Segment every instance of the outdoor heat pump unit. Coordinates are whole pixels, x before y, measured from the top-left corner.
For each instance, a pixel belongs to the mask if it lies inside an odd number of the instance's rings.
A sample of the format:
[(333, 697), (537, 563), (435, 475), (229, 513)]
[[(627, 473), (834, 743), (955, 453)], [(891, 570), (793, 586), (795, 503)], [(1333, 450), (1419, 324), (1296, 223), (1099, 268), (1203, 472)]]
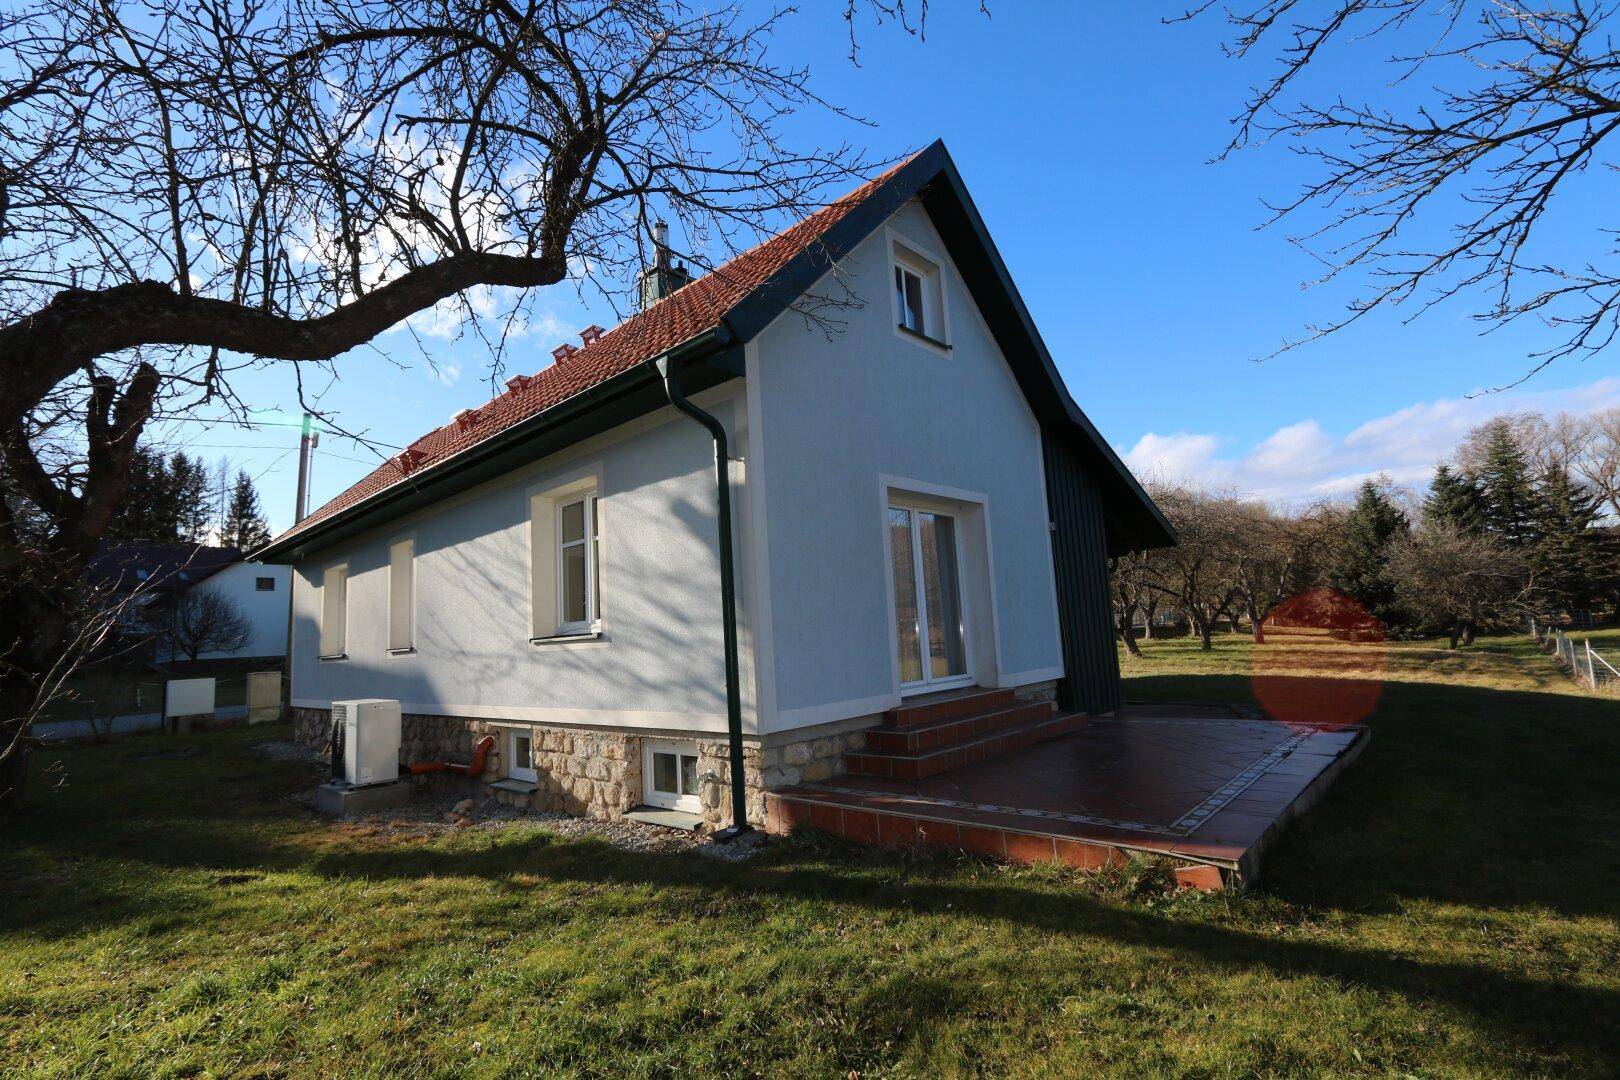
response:
[(342, 765), (341, 778), (356, 787), (395, 782), (399, 775), (398, 759), (401, 742), (401, 707), (399, 701), (386, 699), (362, 699), (334, 702), (332, 709), (334, 743), (339, 749)]

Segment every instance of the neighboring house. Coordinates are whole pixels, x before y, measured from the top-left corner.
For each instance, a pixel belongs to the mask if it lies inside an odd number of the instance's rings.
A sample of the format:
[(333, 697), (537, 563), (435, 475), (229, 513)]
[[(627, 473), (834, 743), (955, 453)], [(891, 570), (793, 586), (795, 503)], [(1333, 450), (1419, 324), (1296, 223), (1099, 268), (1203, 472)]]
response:
[[(1170, 526), (1069, 396), (943, 145), (937, 143), (877, 180), (690, 284), (664, 257), (642, 277), (649, 307), (607, 334), (593, 327), (538, 375), (512, 378), (506, 393), (425, 436), (270, 544), (260, 557), (295, 564), (292, 698), (300, 739), (324, 741), (333, 700), (382, 696), (403, 702), (406, 761), (469, 755), (475, 732), (500, 736), (486, 781), (536, 805), (613, 817), (643, 802), (730, 819), (729, 698), (737, 698), (749, 815), (757, 822), (765, 789), (836, 774), (879, 715), (913, 696), (978, 685), (1098, 715), (1122, 704), (1106, 576), (1109, 555), (1174, 542)], [(714, 441), (699, 417), (671, 407), (671, 390), (719, 420), (727, 437), (739, 652), (735, 684), (728, 682)], [(827, 308), (848, 289), (853, 305)]]
[(163, 622), (162, 612), (172, 608), (181, 594), (194, 589), (208, 589), (226, 597), (252, 626), (245, 646), (229, 652), (213, 651), (201, 653), (197, 659), (278, 658), (285, 656), (291, 568), (243, 559), (241, 550), (231, 547), (149, 541), (126, 541), (105, 543), (87, 566), (87, 580), (126, 602), (120, 614), (120, 632), (125, 638), (150, 643), (156, 663), (190, 659), (155, 637), (153, 627)]

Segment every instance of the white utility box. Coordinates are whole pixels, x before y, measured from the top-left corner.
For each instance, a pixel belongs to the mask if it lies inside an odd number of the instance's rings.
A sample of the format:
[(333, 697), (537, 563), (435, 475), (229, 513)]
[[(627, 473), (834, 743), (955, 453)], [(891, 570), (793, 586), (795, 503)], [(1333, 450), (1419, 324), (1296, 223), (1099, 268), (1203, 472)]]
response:
[(401, 742), (401, 707), (399, 701), (387, 699), (362, 699), (333, 702), (334, 726), (342, 740), (344, 778), (355, 787), (395, 782), (399, 775), (398, 759)]

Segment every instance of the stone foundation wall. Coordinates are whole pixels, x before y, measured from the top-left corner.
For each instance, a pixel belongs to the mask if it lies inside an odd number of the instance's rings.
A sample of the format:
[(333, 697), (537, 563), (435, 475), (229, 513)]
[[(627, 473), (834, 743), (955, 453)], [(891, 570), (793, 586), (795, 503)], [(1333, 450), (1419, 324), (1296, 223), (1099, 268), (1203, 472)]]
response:
[[(642, 802), (642, 738), (667, 737), (531, 724), (536, 782), (532, 793), (490, 787), (507, 776), (505, 733), (515, 725), (476, 719), (414, 714), (402, 715), (402, 767), (414, 761), (470, 761), (476, 740), (489, 733), (498, 738), (480, 779), (439, 772), (411, 777), (414, 783), (430, 790), (490, 793), (510, 804), (614, 820)], [(747, 742), (743, 750), (749, 820), (764, 822), (764, 792), (826, 779), (844, 772), (844, 754), (864, 746), (864, 729), (882, 721), (875, 715), (849, 723), (855, 729), (789, 741)], [(698, 752), (702, 816), (709, 827), (718, 828), (731, 824), (729, 748), (726, 739), (703, 735), (694, 739)], [(329, 710), (293, 708), (294, 736), (298, 741), (317, 748), (327, 747), (330, 734)], [(1055, 696), (1055, 680), (1018, 688), (1020, 699), (1049, 702)]]
[[(470, 761), (476, 741), (487, 733), (498, 738), (482, 776), (476, 780), (444, 772), (412, 776), (410, 781), (428, 790), (487, 792), (510, 804), (614, 820), (643, 801), (641, 734), (531, 725), (536, 789), (528, 793), (490, 787), (507, 776), (505, 732), (514, 726), (467, 718), (403, 714), (401, 768), (414, 761)], [(860, 747), (863, 736), (858, 731), (763, 747), (756, 742), (744, 746), (744, 767), (750, 820), (764, 821), (764, 791), (827, 778), (843, 771), (843, 752)], [(701, 737), (694, 740), (698, 750), (702, 817), (715, 829), (731, 824), (729, 746), (724, 738)], [(293, 708), (294, 738), (319, 750), (329, 745), (331, 723), (329, 710)]]

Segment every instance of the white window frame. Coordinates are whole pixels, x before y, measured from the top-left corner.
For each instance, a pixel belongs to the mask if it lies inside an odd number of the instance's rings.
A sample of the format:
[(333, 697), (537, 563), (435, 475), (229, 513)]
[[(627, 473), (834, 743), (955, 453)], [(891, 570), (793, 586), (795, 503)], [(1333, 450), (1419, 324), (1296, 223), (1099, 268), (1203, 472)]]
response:
[[(943, 357), (950, 356), (950, 316), (944, 283), (946, 262), (940, 256), (889, 229), (887, 235), (890, 260), (890, 271), (887, 286), (890, 293), (894, 333), (902, 339)], [(902, 271), (919, 279), (922, 305), (922, 330), (907, 327), (904, 309), (895, 280), (896, 273)]]
[[(401, 655), (415, 652), (416, 600), (417, 596), (415, 567), (416, 557), (414, 533), (394, 538), (388, 545), (387, 612), (387, 652), (392, 655)], [(407, 605), (404, 641), (402, 645), (395, 637), (395, 584), (394, 575), (398, 567), (395, 560), (395, 552), (402, 547), (408, 548), (404, 564), (406, 575)]]
[[(507, 778), (532, 783), (538, 783), (538, 772), (535, 767), (536, 759), (536, 742), (533, 728), (523, 727), (511, 727), (506, 729), (505, 737), (504, 756)], [(529, 744), (529, 766), (524, 768), (517, 765), (517, 741), (521, 738), (527, 739)]]
[[(667, 809), (701, 814), (701, 775), (698, 771), (699, 754), (696, 741), (644, 738), (642, 742), (642, 799), (646, 804)], [(676, 782), (678, 790), (681, 782), (681, 757), (693, 758), (694, 790), (689, 794), (679, 792), (659, 792), (654, 787), (654, 757), (658, 754), (672, 754), (676, 756)]]
[[(600, 576), (599, 499), (597, 491), (593, 488), (556, 499), (554, 509), (555, 517), (556, 609), (557, 633), (562, 635), (594, 633), (600, 626), (599, 580)], [(582, 545), (586, 552), (584, 582), (585, 586), (585, 617), (581, 620), (567, 620), (565, 608), (568, 598), (565, 594), (565, 550)], [(563, 539), (562, 521), (565, 510), (573, 505), (582, 505), (582, 539), (569, 541)]]
[(585, 622), (564, 623), (562, 608), (562, 573), (560, 519), (561, 507), (589, 494), (597, 499), (594, 530), (597, 564), (589, 575), (588, 588), (600, 592), (605, 583), (607, 550), (604, 539), (608, 534), (609, 500), (602, 498), (601, 465), (599, 461), (578, 467), (563, 476), (527, 489), (530, 626), (530, 644), (547, 646), (583, 642), (605, 643), (601, 617), (602, 604), (599, 596), (595, 598), (593, 617)]
[[(346, 561), (323, 567), (319, 595), (319, 626), (318, 659), (327, 660), (343, 659), (347, 657), (346, 648), (349, 568)], [(336, 608), (338, 626), (334, 631), (329, 625), (332, 612), (328, 607), (329, 591), (335, 580), (339, 593)]]

